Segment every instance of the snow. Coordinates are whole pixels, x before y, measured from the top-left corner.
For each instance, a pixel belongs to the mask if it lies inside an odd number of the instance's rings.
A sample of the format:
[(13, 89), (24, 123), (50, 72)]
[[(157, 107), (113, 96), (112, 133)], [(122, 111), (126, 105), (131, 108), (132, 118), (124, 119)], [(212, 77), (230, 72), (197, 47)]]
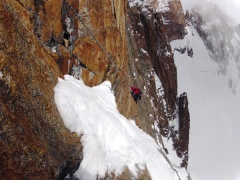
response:
[(51, 50), (52, 50), (52, 52), (56, 53), (57, 51), (57, 47), (55, 46), (53, 46)]
[(189, 103), (190, 119), (190, 132), (189, 155), (189, 161), (188, 170), (193, 180), (214, 180), (239, 179), (240, 175), (240, 158), (239, 129), (240, 123), (239, 119), (240, 105), (240, 87), (237, 66), (237, 62), (229, 58), (229, 63), (225, 74), (220, 73), (221, 68), (219, 64), (215, 62), (210, 58), (209, 53), (199, 35), (192, 27), (187, 27), (188, 33), (184, 40), (179, 40), (171, 42), (172, 49), (186, 46), (188, 42), (193, 49), (193, 58), (175, 51), (174, 54), (175, 63), (177, 67), (178, 83), (178, 94), (185, 92), (187, 92)]
[(227, 0), (229, 1), (221, 0), (186, 0), (181, 0), (181, 2), (183, 6), (184, 12), (188, 9), (189, 10), (198, 5), (210, 6), (208, 5), (211, 3), (219, 7), (231, 18), (232, 18), (234, 22), (235, 20), (235, 24), (239, 24), (239, 19), (240, 1), (238, 0)]
[(80, 79), (78, 78), (82, 77), (82, 69), (79, 62), (78, 62), (76, 67), (74, 64), (71, 70), (71, 75), (76, 79)]
[(169, 7), (168, 3), (169, 5), (169, 0), (158, 0), (159, 5), (157, 9), (158, 12), (160, 12), (164, 13), (170, 11)]
[(156, 87), (156, 92), (159, 98), (160, 96), (161, 98), (161, 102), (164, 106), (164, 111), (167, 116), (167, 105), (165, 99), (163, 98), (164, 96), (164, 89), (162, 84), (156, 73), (154, 74)]
[(68, 17), (66, 17), (65, 21), (66, 27), (67, 25), (66, 29), (69, 33), (70, 34), (75, 30), (71, 28), (71, 19)]
[[(181, 177), (179, 178), (184, 180), (187, 179), (189, 175), (185, 168), (181, 168), (182, 159), (178, 157), (174, 148), (173, 147), (173, 141), (171, 137), (167, 137), (161, 136), (164, 146), (165, 149), (167, 149), (168, 153), (166, 156), (170, 161), (174, 168), (178, 173), (178, 175)], [(166, 102), (164, 98), (164, 90), (161, 82), (155, 72), (155, 78), (156, 90), (158, 97), (162, 97), (161, 103), (164, 105), (164, 111), (166, 115), (168, 115), (166, 107)], [(169, 127), (171, 127), (175, 130), (179, 130), (179, 120), (177, 116), (175, 119), (169, 121)], [(160, 134), (160, 130), (158, 127), (158, 125), (156, 121), (153, 128)], [(161, 146), (162, 146), (159, 141), (159, 139), (157, 139), (158, 144)]]
[(106, 172), (120, 175), (127, 166), (133, 175), (137, 176), (138, 172), (146, 167), (147, 168), (152, 179), (157, 180), (161, 179), (166, 180), (179, 179), (175, 172), (160, 152), (160, 148), (154, 140), (153, 138), (137, 127), (133, 120), (129, 120), (120, 114), (116, 108), (115, 98), (111, 90), (111, 83), (106, 81), (99, 85), (91, 88), (85, 85), (82, 80), (78, 80), (71, 76), (65, 74), (64, 79), (59, 78), (57, 84), (54, 89), (55, 93), (54, 95), (55, 101), (61, 116), (67, 128), (81, 136), (82, 134), (81, 141), (83, 148), (83, 159), (78, 170), (76, 171), (75, 176), (82, 180), (91, 180), (104, 177)]

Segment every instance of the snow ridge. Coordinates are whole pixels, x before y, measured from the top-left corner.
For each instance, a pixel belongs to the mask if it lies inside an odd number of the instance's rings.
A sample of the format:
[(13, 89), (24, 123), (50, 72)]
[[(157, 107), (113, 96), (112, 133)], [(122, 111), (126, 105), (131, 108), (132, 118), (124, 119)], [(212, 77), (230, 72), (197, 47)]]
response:
[(119, 175), (125, 170), (126, 166), (136, 178), (139, 170), (143, 170), (146, 166), (150, 175), (153, 180), (157, 180), (161, 179), (168, 180), (179, 179), (177, 175), (169, 164), (160, 152), (159, 147), (156, 143), (153, 138), (137, 127), (133, 120), (128, 120), (117, 111), (116, 107), (115, 98), (111, 90), (111, 84), (108, 80), (98, 86), (90, 87), (85, 86), (82, 80), (78, 80), (71, 76), (65, 74), (64, 80), (59, 78), (58, 83), (54, 88), (55, 94), (54, 96), (56, 105), (65, 124), (71, 131), (82, 135), (81, 140), (83, 147), (83, 159), (78, 170), (76, 171), (75, 175), (82, 180), (91, 180), (105, 177), (106, 173), (115, 173), (115, 175)]

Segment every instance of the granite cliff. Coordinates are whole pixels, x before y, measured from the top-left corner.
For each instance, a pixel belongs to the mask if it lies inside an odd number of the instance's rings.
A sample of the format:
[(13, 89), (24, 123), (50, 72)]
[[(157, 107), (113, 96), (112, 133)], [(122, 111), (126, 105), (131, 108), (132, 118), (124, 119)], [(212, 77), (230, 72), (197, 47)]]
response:
[(33, 27), (29, 19), (29, 15), (24, 7), (18, 1), (4, 1), (1, 2), (0, 9), (0, 69), (1, 73), (0, 84), (0, 156), (0, 179), (61, 179), (68, 173), (76, 168), (80, 162), (79, 154), (82, 148), (78, 143), (80, 138), (75, 135), (70, 133), (65, 127), (56, 108), (53, 97), (53, 89), (56, 83), (57, 78), (61, 73), (54, 58), (55, 55), (40, 42), (33, 33)]
[[(70, 74), (77, 78), (82, 78), (85, 84), (92, 86), (97, 85), (106, 80), (111, 80), (119, 112), (128, 118), (134, 118), (138, 126), (157, 140), (164, 147), (162, 137), (171, 137), (178, 156), (183, 159), (181, 166), (187, 168), (188, 154), (189, 119), (187, 94), (177, 95), (177, 75), (171, 47), (169, 41), (184, 37), (185, 33), (184, 29), (186, 24), (180, 1), (172, 0), (162, 6), (161, 2), (155, 1), (145, 1), (125, 0), (121, 1), (109, 0), (95, 1), (85, 0), (81, 1), (75, 0), (4, 0), (0, 5), (0, 82), (1, 86), (0, 97), (0, 157), (0, 179), (63, 179), (66, 174), (73, 172), (81, 161), (81, 146), (77, 144), (81, 139), (66, 129), (57, 110), (53, 100), (53, 89), (58, 78), (65, 74)], [(141, 88), (143, 92), (142, 100), (136, 104), (129, 93), (131, 84)], [(174, 121), (178, 116), (180, 127), (174, 129), (169, 122)], [(127, 169), (119, 179), (132, 179)], [(149, 179), (147, 170), (140, 175), (138, 179)], [(161, 88), (156, 83), (158, 78), (161, 82)], [(169, 151), (165, 147), (165, 153)]]

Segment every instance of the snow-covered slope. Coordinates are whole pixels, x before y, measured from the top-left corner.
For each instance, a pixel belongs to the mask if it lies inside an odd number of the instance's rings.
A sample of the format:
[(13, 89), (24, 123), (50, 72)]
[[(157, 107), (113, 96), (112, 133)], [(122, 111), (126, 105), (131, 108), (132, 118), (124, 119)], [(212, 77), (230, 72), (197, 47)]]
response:
[[(182, 40), (173, 41), (171, 44), (173, 49), (182, 49), (185, 47), (193, 48), (193, 57), (187, 56), (187, 51), (183, 54), (179, 51), (174, 51), (174, 57), (177, 68), (178, 80), (178, 93), (187, 92), (188, 95), (191, 124), (189, 150), (189, 164), (188, 169), (193, 180), (224, 180), (228, 179), (235, 180), (240, 179), (240, 146), (239, 141), (240, 134), (239, 130), (240, 122), (240, 88), (238, 70), (238, 61), (234, 60), (233, 56), (229, 56), (225, 63), (226, 67), (225, 73), (222, 73), (222, 68), (221, 64), (211, 58), (212, 52), (209, 51), (193, 26), (187, 27), (188, 35)], [(220, 58), (218, 62), (222, 62)]]
[(122, 173), (127, 166), (133, 175), (137, 176), (139, 170), (143, 170), (146, 166), (150, 175), (153, 180), (160, 180), (158, 179), (169, 180), (178, 179), (178, 176), (164, 157), (162, 151), (153, 138), (138, 128), (133, 120), (128, 120), (117, 111), (116, 107), (115, 98), (111, 90), (111, 83), (107, 80), (100, 85), (92, 88), (85, 86), (82, 80), (77, 80), (71, 76), (65, 75), (64, 80), (60, 79), (54, 90), (55, 90), (55, 101), (66, 126), (73, 132), (75, 132), (82, 136), (81, 141), (83, 145), (83, 160), (75, 175), (82, 180), (94, 180), (98, 175), (98, 178), (105, 177), (106, 173), (110, 174), (114, 172), (117, 176)]
[(221, 72), (224, 73), (227, 71), (226, 67), (229, 63), (230, 59), (234, 60), (239, 64), (240, 51), (239, 53), (240, 46), (240, 42), (236, 32), (229, 19), (216, 5), (210, 4), (207, 6), (199, 6), (195, 8), (191, 11), (190, 20), (194, 27), (197, 31), (201, 38), (203, 39), (204, 43), (209, 50), (209, 54), (211, 57), (213, 59), (221, 65)]

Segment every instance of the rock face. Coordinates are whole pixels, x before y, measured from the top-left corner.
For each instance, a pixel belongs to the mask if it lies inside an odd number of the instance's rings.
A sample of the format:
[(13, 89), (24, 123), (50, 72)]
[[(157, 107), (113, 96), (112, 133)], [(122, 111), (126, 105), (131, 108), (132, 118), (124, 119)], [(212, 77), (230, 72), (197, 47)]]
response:
[[(168, 117), (172, 116), (175, 110), (175, 106), (177, 94), (177, 89), (176, 68), (174, 64), (170, 46), (166, 38), (163, 23), (161, 19), (162, 17), (160, 13), (156, 13), (153, 9), (146, 6), (138, 6), (134, 1), (130, 1), (128, 15), (128, 21), (129, 25), (128, 29), (129, 35), (129, 53), (130, 57), (129, 66), (130, 66), (133, 84), (135, 84), (142, 89), (144, 89), (144, 95), (142, 99), (139, 103), (138, 115), (140, 123), (140, 127), (150, 134), (154, 134), (152, 127), (151, 127), (157, 119), (162, 135), (168, 135)], [(155, 74), (160, 78), (165, 93), (164, 93), (163, 97), (158, 97), (156, 93)], [(164, 106), (162, 99), (167, 101), (167, 107)], [(148, 8), (147, 13), (140, 8)], [(144, 108), (152, 106), (156, 108), (147, 108), (147, 112)], [(169, 51), (169, 55), (165, 53)], [(152, 114), (152, 116), (148, 115)]]
[(179, 148), (178, 153), (179, 157), (183, 158), (183, 161), (181, 165), (183, 167), (187, 167), (188, 163), (188, 149), (189, 137), (190, 121), (190, 117), (188, 107), (188, 100), (187, 95), (188, 94), (184, 93), (180, 95), (179, 100), (179, 133), (179, 140), (178, 145), (179, 143)]
[[(129, 66), (132, 83), (144, 89), (144, 96), (138, 105), (138, 117), (136, 119), (140, 127), (157, 139), (164, 145), (161, 141), (161, 136), (172, 137), (174, 143), (173, 145), (179, 157), (183, 159), (182, 167), (187, 167), (188, 156), (189, 126), (189, 118), (187, 102), (187, 96), (185, 93), (184, 108), (182, 102), (177, 104), (177, 76), (176, 67), (174, 63), (172, 51), (167, 33), (171, 30), (171, 35), (172, 39), (179, 38), (183, 38), (185, 32), (184, 28), (186, 24), (184, 20), (184, 15), (182, 11), (181, 4), (174, 5), (174, 3), (181, 3), (178, 1), (170, 1), (169, 7), (175, 7), (174, 11), (169, 12), (169, 14), (179, 14), (180, 18), (173, 23), (166, 24), (163, 20), (166, 17), (167, 12), (157, 11), (147, 3), (140, 4), (136, 1), (129, 1), (129, 9), (127, 14), (127, 18), (129, 43)], [(176, 131), (173, 131), (168, 122), (174, 120), (176, 116), (180, 116), (179, 122), (185, 124)], [(156, 92), (156, 78), (159, 78), (161, 82), (161, 86)], [(180, 24), (179, 29), (175, 29), (176, 24)], [(167, 16), (171, 20), (172, 16)], [(165, 93), (160, 93), (159, 91), (163, 91)], [(158, 130), (159, 127), (160, 133)]]
[(170, 0), (166, 6), (168, 9), (169, 10), (165, 10), (161, 11), (164, 20), (164, 24), (166, 28), (166, 34), (168, 38), (169, 42), (170, 41), (178, 39), (182, 39), (185, 35), (186, 34), (185, 29), (186, 24), (185, 17), (183, 12), (182, 5), (180, 0)]
[(40, 45), (33, 33), (33, 28), (29, 20), (29, 16), (21, 4), (16, 1), (3, 0), (0, 5), (0, 70), (1, 74), (0, 79), (0, 172), (0, 179), (62, 179), (67, 174), (72, 172), (79, 164), (81, 160), (81, 152), (82, 148), (79, 143), (80, 138), (75, 135), (70, 133), (65, 127), (56, 108), (53, 97), (53, 89), (57, 81), (57, 77), (62, 76), (55, 61), (52, 52)]
[[(53, 89), (57, 82), (57, 78), (63, 74), (70, 74), (77, 78), (82, 78), (88, 86), (98, 85), (105, 80), (111, 81), (116, 98), (118, 109), (125, 117), (135, 119), (137, 125), (164, 145), (161, 137), (174, 136), (168, 123), (179, 115), (182, 123), (179, 130), (179, 138), (175, 140), (175, 146), (179, 156), (185, 158), (182, 166), (187, 167), (187, 158), (189, 119), (186, 94), (178, 99), (177, 88), (177, 75), (169, 40), (183, 38), (184, 34), (185, 21), (180, 1), (170, 1), (168, 5), (171, 11), (156, 11), (157, 1), (139, 4), (134, 0), (125, 1), (105, 0), (100, 1), (84, 0), (47, 0), (3, 0), (0, 6), (0, 106), (0, 148), (5, 150), (0, 150), (0, 179), (34, 179), (39, 176), (43, 179), (61, 179), (67, 174), (73, 172), (81, 160), (81, 147), (79, 143), (80, 138), (66, 129), (59, 115), (53, 100)], [(143, 92), (142, 99), (136, 104), (129, 93), (131, 84), (140, 87)], [(119, 179), (130, 179), (133, 177), (126, 169)], [(140, 173), (139, 179), (150, 179), (147, 170)], [(155, 83), (159, 78), (161, 82), (161, 88)], [(167, 24), (164, 19), (173, 22)], [(113, 176), (105, 175), (109, 178)]]
[[(192, 25), (197, 31), (200, 36), (203, 40), (205, 45), (210, 51), (210, 55), (214, 60), (220, 64), (222, 73), (226, 73), (226, 66), (229, 62), (227, 61), (232, 57), (236, 62), (239, 61), (240, 54), (238, 48), (239, 50), (239, 41), (235, 34), (235, 29), (232, 27), (228, 18), (222, 11), (222, 10), (212, 4), (207, 5), (209, 6), (199, 6), (195, 8), (190, 12), (189, 19)], [(210, 25), (212, 21), (215, 25)]]

